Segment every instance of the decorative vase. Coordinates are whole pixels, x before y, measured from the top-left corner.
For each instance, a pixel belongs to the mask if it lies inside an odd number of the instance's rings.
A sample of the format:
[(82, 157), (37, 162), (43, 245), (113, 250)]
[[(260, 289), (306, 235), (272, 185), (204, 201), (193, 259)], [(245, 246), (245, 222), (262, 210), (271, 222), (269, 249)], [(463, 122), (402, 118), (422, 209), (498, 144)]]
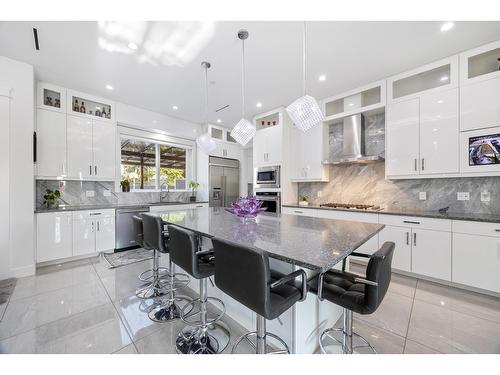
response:
[(196, 202), (196, 195), (192, 196), (190, 196), (189, 199), (190, 202)]

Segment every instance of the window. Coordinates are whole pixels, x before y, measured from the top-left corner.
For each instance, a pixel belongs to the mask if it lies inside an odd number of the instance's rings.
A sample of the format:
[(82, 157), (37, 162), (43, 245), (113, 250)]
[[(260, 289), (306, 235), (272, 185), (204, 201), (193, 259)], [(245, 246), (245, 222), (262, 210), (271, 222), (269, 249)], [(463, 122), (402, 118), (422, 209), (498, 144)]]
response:
[[(186, 149), (170, 145), (127, 137), (121, 137), (121, 180), (128, 180), (132, 190), (138, 190), (159, 189), (161, 185), (168, 184), (171, 189), (185, 189), (186, 183)], [(156, 178), (159, 174), (160, 178)]]

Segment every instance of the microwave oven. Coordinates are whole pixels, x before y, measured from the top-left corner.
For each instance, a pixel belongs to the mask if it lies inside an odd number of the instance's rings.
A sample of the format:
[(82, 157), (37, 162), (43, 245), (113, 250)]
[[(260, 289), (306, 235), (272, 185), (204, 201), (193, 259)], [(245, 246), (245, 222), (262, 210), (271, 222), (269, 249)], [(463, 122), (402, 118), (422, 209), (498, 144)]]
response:
[(491, 128), (462, 132), (460, 135), (460, 168), (461, 172), (468, 173), (500, 172), (500, 127)]
[(280, 188), (280, 166), (270, 166), (268, 167), (261, 167), (255, 169), (255, 188)]

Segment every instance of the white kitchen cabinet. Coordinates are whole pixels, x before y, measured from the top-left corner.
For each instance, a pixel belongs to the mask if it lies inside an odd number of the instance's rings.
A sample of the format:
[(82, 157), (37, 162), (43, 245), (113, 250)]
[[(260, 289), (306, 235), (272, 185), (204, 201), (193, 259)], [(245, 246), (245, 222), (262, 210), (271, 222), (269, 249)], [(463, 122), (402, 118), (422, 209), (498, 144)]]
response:
[(37, 108), (53, 111), (53, 112), (66, 113), (66, 95), (67, 91), (65, 88), (48, 83), (44, 82), (37, 82)]
[(430, 174), (459, 173), (459, 132), (458, 109), (458, 88), (438, 92), (420, 97), (420, 174)]
[(115, 157), (116, 129), (115, 124), (101, 120), (96, 120), (85, 117), (67, 115), (67, 145), (68, 167), (68, 175), (70, 178), (87, 179), (115, 179)]
[(413, 99), (392, 104), (387, 107), (387, 125), (386, 134), (387, 138), (386, 145), (386, 172), (388, 176), (403, 175), (418, 175), (419, 171), (418, 167), (419, 151), (419, 99)]
[(386, 225), (379, 234), (379, 249), (385, 241), (395, 242), (395, 248), (392, 261), (392, 267), (393, 269), (411, 272), (411, 256), (412, 256), (410, 239), (411, 235), (411, 228), (392, 226)]
[(291, 181), (295, 182), (306, 181), (310, 182), (315, 181), (325, 182), (329, 180), (329, 171), (328, 167), (322, 163), (327, 157), (327, 151), (326, 144), (328, 141), (328, 127), (322, 123), (304, 133), (295, 127), (292, 127), (290, 134), (289, 151), (292, 161), (290, 168), (290, 173)]
[(442, 280), (451, 281), (452, 244), (451, 239), (451, 232), (436, 231), (423, 229), (417, 229), (413, 228), (411, 237), (412, 245), (411, 272)]
[(210, 155), (215, 156), (233, 159), (238, 159), (239, 161), (242, 157), (242, 149), (238, 144), (234, 144), (222, 141), (218, 141), (216, 140), (215, 142), (217, 146), (215, 150), (214, 151), (210, 153)]
[(72, 257), (72, 212), (50, 213), (40, 213), (36, 215), (37, 235), (36, 244), (36, 261), (37, 263), (60, 259)]
[(278, 125), (256, 131), (253, 141), (253, 153), (254, 167), (269, 165), (277, 165), (282, 163), (282, 140), (283, 136), (282, 127)]
[(95, 219), (96, 225), (96, 240), (95, 251), (98, 252), (109, 250), (115, 248), (115, 215), (106, 215)]
[(38, 177), (63, 177), (67, 175), (66, 150), (66, 114), (61, 112), (43, 109), (37, 109), (36, 124), (36, 164)]
[(73, 212), (73, 256), (78, 256), (90, 254), (97, 252), (114, 249), (115, 245), (115, 225), (114, 210), (110, 209), (109, 210), (89, 211), (77, 211)]
[(462, 233), (453, 233), (452, 282), (500, 293), (500, 238)]
[(89, 179), (93, 174), (92, 135), (92, 120), (87, 118), (69, 115), (67, 117), (67, 152), (68, 178)]
[(321, 210), (308, 208), (307, 207), (303, 208), (287, 207), (282, 207), (282, 213), (285, 214), (304, 216), (316, 217), (319, 214), (317, 213)]
[(73, 221), (73, 256), (78, 256), (90, 254), (95, 252), (95, 234), (96, 230), (95, 226), (95, 222), (93, 218), (88, 217)]
[(500, 124), (500, 77), (492, 79), (485, 80), (472, 83), (461, 87), (460, 92), (460, 130), (465, 131), (497, 126)]
[(116, 127), (108, 122), (97, 120), (92, 120), (92, 140), (94, 177), (100, 178), (113, 179), (115, 178), (115, 155), (116, 133)]
[(498, 63), (500, 56), (500, 40), (498, 40), (464, 52), (460, 54), (460, 84), (463, 86), (474, 83), (500, 77), (499, 63)]

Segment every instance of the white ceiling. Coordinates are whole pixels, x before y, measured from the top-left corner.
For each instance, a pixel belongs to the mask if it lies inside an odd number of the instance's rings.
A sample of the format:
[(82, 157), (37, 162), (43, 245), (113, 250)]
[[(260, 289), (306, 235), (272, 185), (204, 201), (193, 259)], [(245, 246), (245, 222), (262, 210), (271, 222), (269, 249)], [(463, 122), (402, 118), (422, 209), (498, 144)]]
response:
[[(261, 21), (239, 22), (146, 22), (133, 24), (85, 22), (0, 22), (0, 54), (33, 64), (38, 79), (87, 92), (201, 124), (204, 120), (204, 76), (200, 63), (204, 60), (210, 61), (209, 80), (216, 82), (210, 85), (210, 99), (209, 120), (221, 119), (224, 126), (231, 127), (241, 118), (241, 43), (236, 36), (238, 29), (245, 28), (251, 33), (246, 43), (246, 117), (290, 103), (302, 94), (302, 22)], [(319, 99), (345, 91), (494, 40), (500, 37), (500, 22), (457, 22), (451, 30), (444, 33), (440, 31), (441, 22), (332, 22), (308, 22), (307, 55), (308, 92)], [(40, 51), (34, 49), (32, 27), (38, 28)], [(126, 46), (132, 40), (139, 48), (135, 52)], [(231, 106), (217, 114), (215, 110), (226, 105)], [(324, 82), (317, 81), (320, 74), (327, 75)], [(105, 84), (111, 84), (115, 90), (107, 91)], [(262, 108), (256, 108), (256, 102), (262, 102)]]

